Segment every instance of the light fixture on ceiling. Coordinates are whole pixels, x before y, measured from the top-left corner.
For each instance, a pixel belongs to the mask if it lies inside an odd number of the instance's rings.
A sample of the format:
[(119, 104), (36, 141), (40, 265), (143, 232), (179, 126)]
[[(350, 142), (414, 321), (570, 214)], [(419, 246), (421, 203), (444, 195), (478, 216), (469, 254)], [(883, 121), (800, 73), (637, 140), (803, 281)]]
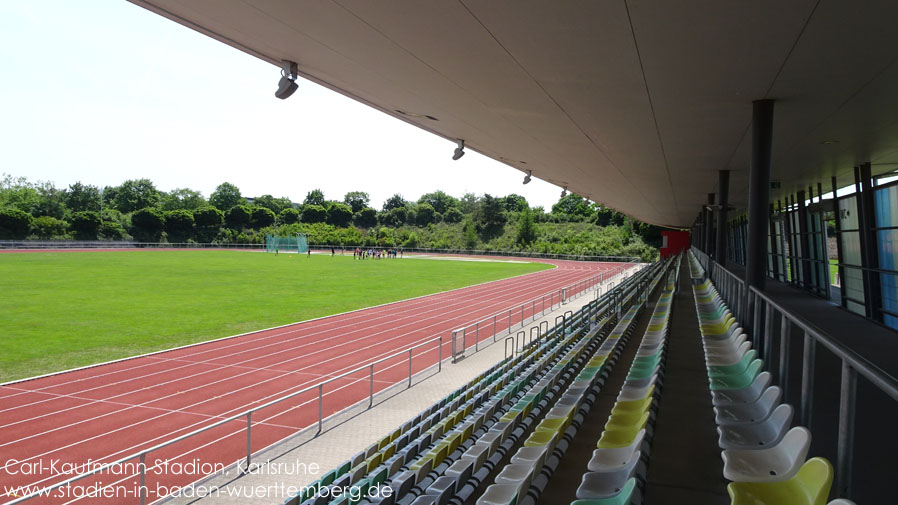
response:
[(457, 143), (458, 143), (458, 147), (454, 150), (454, 153), (452, 159), (455, 160), (459, 160), (465, 154), (464, 147), (465, 147), (464, 140), (458, 140)]
[(525, 185), (529, 183), (530, 181), (531, 183), (532, 174), (532, 170), (528, 170), (527, 176), (526, 174), (523, 181), (524, 186)]
[(831, 139), (827, 139), (822, 141), (821, 140), (821, 144), (826, 145), (830, 145), (839, 143), (839, 141), (837, 140)]
[(286, 60), (282, 60), (281, 77), (278, 84), (278, 88), (275, 93), (276, 97), (283, 100), (289, 97), (295, 92), (298, 86), (295, 81), (298, 76), (298, 67), (296, 62)]
[(564, 198), (567, 194), (567, 186), (564, 186), (562, 191), (561, 194), (561, 198)]
[(415, 118), (432, 120), (433, 121), (439, 121), (439, 119), (435, 117), (430, 115), (411, 112), (405, 111), (398, 109), (393, 109), (398, 113), (405, 116)]

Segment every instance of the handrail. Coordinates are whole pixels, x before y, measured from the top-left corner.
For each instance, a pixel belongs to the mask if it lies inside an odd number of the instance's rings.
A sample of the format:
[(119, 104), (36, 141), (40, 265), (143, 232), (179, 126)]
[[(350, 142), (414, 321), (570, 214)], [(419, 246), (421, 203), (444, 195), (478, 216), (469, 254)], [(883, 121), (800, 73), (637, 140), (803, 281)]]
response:
[[(135, 459), (140, 459), (141, 481), (140, 497), (143, 504), (146, 498), (143, 487), (143, 481), (147, 468), (145, 461), (146, 455), (228, 423), (245, 418), (247, 419), (248, 437), (251, 429), (251, 414), (309, 392), (322, 389), (325, 384), (341, 379), (358, 372), (372, 368), (377, 364), (405, 354), (411, 355), (413, 350), (438, 341), (438, 350), (442, 353), (443, 336), (438, 336), (359, 367), (289, 394), (208, 425), (145, 449), (135, 452), (109, 463), (94, 467), (89, 471), (40, 489), (29, 494), (5, 503), (4, 505), (15, 505), (40, 496), (45, 496), (52, 491), (118, 466)], [(249, 466), (251, 454), (250, 448), (251, 444), (248, 438), (248, 455), (247, 464)], [(320, 408), (318, 421), (320, 434), (322, 421)], [(441, 357), (437, 364), (441, 369), (442, 363)], [(319, 403), (322, 398), (319, 394)]]

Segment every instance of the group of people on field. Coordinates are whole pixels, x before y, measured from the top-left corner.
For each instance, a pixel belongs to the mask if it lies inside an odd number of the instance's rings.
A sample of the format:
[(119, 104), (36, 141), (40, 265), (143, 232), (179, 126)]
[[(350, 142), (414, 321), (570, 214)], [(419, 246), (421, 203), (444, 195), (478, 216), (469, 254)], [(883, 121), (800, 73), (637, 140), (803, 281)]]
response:
[(364, 260), (369, 258), (376, 259), (401, 257), (402, 253), (402, 250), (391, 249), (383, 250), (374, 248), (364, 249), (364, 250), (357, 247), (354, 252), (354, 259)]

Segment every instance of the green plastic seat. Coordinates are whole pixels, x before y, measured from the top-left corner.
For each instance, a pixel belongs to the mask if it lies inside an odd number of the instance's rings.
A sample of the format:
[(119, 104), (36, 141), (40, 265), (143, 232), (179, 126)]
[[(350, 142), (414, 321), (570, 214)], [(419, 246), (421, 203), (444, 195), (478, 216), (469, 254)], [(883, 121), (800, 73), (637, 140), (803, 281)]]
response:
[(574, 501), (569, 505), (625, 505), (630, 503), (636, 484), (636, 479), (631, 477), (617, 495), (611, 497), (599, 499), (579, 499)]
[(722, 377), (710, 378), (710, 388), (712, 391), (726, 389), (741, 389), (750, 385), (759, 373), (764, 363), (759, 359), (755, 359), (741, 374)]
[(645, 368), (639, 367), (635, 369), (631, 369), (627, 376), (626, 380), (640, 380), (648, 378), (655, 374), (656, 365), (650, 368)]
[(708, 367), (708, 375), (710, 378), (730, 376), (738, 375), (745, 371), (745, 370), (757, 356), (757, 351), (753, 349), (746, 352), (740, 360), (740, 361), (731, 365), (715, 366)]
[(790, 479), (784, 481), (765, 483), (757, 483), (735, 482), (729, 484), (727, 489), (731, 499), (731, 505), (825, 505), (833, 481), (833, 467), (826, 458), (816, 457), (805, 462), (796, 475)]

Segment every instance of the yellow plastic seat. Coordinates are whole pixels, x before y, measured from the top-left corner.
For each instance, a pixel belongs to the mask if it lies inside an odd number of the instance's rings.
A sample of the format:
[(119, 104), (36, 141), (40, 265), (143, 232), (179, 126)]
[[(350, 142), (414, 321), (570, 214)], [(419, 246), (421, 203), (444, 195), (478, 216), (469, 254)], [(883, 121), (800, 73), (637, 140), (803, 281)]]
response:
[(626, 447), (632, 444), (640, 430), (644, 429), (649, 417), (649, 412), (644, 412), (638, 422), (626, 427), (610, 429), (606, 429), (597, 443), (597, 448), (615, 448)]
[(816, 457), (806, 461), (796, 475), (790, 479), (784, 481), (765, 483), (734, 482), (729, 484), (727, 489), (731, 499), (731, 505), (825, 505), (833, 481), (833, 467), (825, 458)]

